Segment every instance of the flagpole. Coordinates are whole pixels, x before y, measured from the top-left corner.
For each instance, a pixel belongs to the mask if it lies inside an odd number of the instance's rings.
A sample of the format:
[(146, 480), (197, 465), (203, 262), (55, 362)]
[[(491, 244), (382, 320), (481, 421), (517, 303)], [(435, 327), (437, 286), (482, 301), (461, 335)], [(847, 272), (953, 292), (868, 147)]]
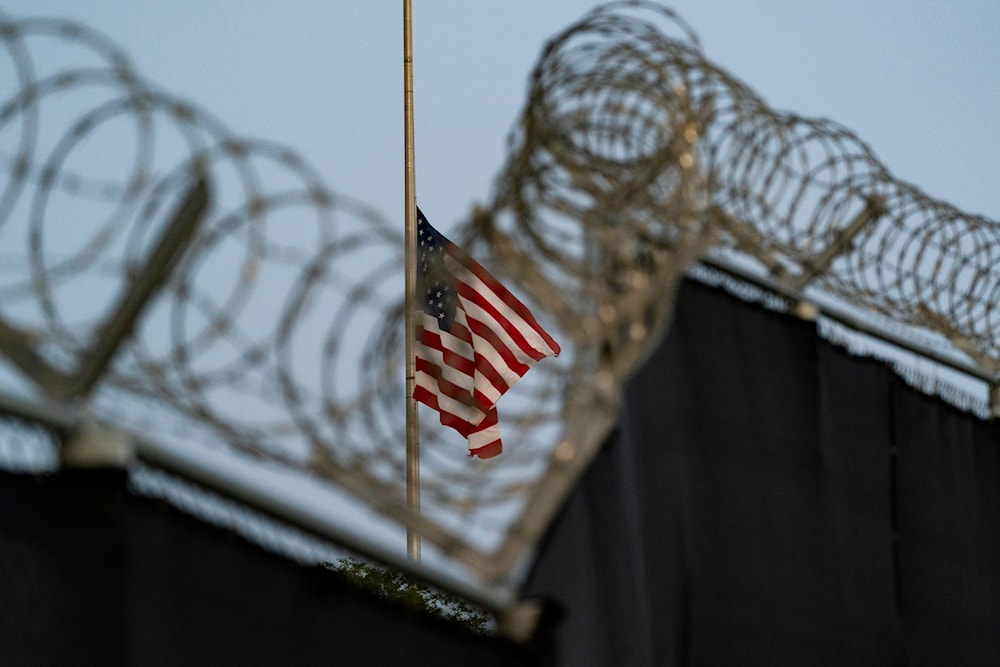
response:
[[(415, 387), (415, 345), (416, 257), (416, 215), (413, 102), (412, 23), (411, 0), (403, 0), (404, 99), (404, 188), (405, 210), (404, 222), (405, 240), (405, 317), (406, 395), (406, 492), (407, 506), (412, 516), (418, 516), (420, 511), (418, 418), (416, 401), (413, 396)], [(407, 554), (410, 559), (416, 561), (420, 559), (420, 536), (411, 521), (407, 526)]]

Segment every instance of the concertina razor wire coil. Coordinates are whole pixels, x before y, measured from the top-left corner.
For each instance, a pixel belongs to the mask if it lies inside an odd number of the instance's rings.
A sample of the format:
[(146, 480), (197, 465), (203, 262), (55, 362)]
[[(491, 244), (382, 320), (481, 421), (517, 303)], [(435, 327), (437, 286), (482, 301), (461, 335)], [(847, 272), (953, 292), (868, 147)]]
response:
[[(893, 177), (858, 137), (834, 123), (771, 110), (752, 90), (707, 59), (692, 29), (673, 12), (651, 2), (616, 2), (597, 8), (548, 42), (532, 74), (528, 96), (489, 204), (472, 211), (454, 239), (517, 291), (563, 346), (561, 358), (537, 365), (502, 403), (501, 418), (508, 447), (498, 460), (470, 462), (431, 419), (421, 424), (422, 513), (412, 517), (404, 501), (405, 458), (403, 361), (402, 230), (363, 204), (332, 192), (304, 159), (280, 145), (235, 137), (219, 119), (144, 80), (120, 48), (84, 26), (60, 20), (0, 20), (7, 70), (0, 98), (0, 333), (69, 374), (88, 353), (118, 295), (136, 281), (172, 207), (199, 176), (207, 178), (213, 195), (205, 220), (166, 284), (86, 401), (102, 421), (158, 441), (221, 445), (246, 455), (292, 468), (346, 490), (389, 518), (413, 525), (426, 539), (486, 580), (507, 580), (530, 550), (616, 421), (622, 383), (658, 342), (672, 315), (673, 294), (688, 268), (704, 257), (740, 257), (796, 294), (817, 290), (874, 318), (931, 333), (992, 375), (998, 371), (998, 226), (990, 220), (962, 212)], [(66, 63), (36, 57), (53, 37), (74, 54)]]

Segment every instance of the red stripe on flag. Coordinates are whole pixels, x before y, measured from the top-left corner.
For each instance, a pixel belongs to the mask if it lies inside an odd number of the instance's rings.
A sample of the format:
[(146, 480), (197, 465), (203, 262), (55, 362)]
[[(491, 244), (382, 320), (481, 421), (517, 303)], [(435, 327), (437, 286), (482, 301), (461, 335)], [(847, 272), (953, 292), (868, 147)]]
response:
[(535, 361), (539, 361), (547, 355), (534, 348), (524, 337), (520, 330), (505, 317), (487, 300), (486, 296), (482, 294), (463, 282), (456, 281), (458, 294), (474, 303), (487, 313), (507, 334), (521, 351)]
[(436, 394), (432, 393), (424, 387), (416, 386), (413, 392), (414, 400), (420, 402), (437, 411), (440, 415), (439, 420), (442, 425), (452, 428), (459, 432), (462, 436), (467, 438), (473, 426), (467, 421), (443, 409), (439, 406)]
[(523, 303), (501, 283), (495, 278), (478, 262), (452, 243), (447, 252), (470, 271), (485, 285), (506, 305), (511, 309), (546, 342), (547, 346), (557, 355), (561, 352), (560, 346), (537, 322), (533, 315)]
[(473, 402), (472, 392), (470, 388), (465, 387), (458, 385), (443, 377), (442, 368), (436, 364), (432, 363), (418, 356), (416, 360), (416, 365), (415, 370), (419, 372), (423, 372), (433, 377), (436, 382), (439, 394), (449, 397), (459, 403), (470, 406)]
[(476, 388), (470, 378), (468, 386), (458, 385), (444, 377), (442, 368), (438, 365), (418, 356), (416, 360), (415, 371), (423, 372), (435, 379), (438, 389), (438, 394), (446, 396), (464, 405), (470, 405), (487, 414), (494, 407), (494, 403), (491, 399)]
[[(482, 422), (471, 431), (468, 438), (470, 451), (469, 457), (490, 458), (499, 455), (502, 451), (502, 444), (499, 434), (497, 410), (493, 409), (488, 412)], [(474, 441), (478, 446), (473, 446)]]
[(469, 455), (471, 457), (477, 457), (481, 459), (487, 459), (492, 458), (502, 453), (502, 442), (498, 439), (488, 444), (475, 449), (470, 450)]
[[(474, 335), (478, 336), (487, 342), (491, 348), (495, 350), (504, 361), (508, 368), (519, 376), (523, 376), (530, 367), (519, 361), (496, 333), (485, 324), (477, 320), (470, 319), (469, 326)], [(477, 353), (476, 358), (477, 366), (480, 360), (481, 355)], [(483, 363), (488, 363), (484, 358)]]
[(474, 375), (475, 367), (473, 360), (463, 356), (445, 346), (440, 334), (424, 328), (421, 329), (420, 342), (424, 345), (432, 349), (439, 351), (443, 356), (443, 362), (450, 367), (455, 369), (460, 372), (471, 377)]

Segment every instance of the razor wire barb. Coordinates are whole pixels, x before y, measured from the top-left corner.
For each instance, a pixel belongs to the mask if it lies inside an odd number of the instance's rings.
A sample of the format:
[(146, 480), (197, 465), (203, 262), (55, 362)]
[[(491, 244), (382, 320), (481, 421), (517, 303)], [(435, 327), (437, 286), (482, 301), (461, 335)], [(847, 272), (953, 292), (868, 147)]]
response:
[[(409, 517), (403, 498), (402, 230), (359, 202), (333, 193), (304, 159), (280, 145), (237, 137), (209, 113), (146, 82), (115, 44), (85, 27), (64, 21), (0, 19), (0, 37), (11, 74), (0, 87), (0, 333), (60, 372), (70, 373), (86, 356), (115, 299), (142, 275), (153, 241), (169, 222), (169, 212), (199, 177), (207, 180), (212, 193), (204, 221), (157, 298), (85, 402), (105, 421), (162, 441), (224, 446), (331, 481), (398, 521), (415, 521), (426, 539), (491, 576), (505, 577), (539, 535), (616, 420), (620, 385), (653, 348), (670, 321), (673, 294), (686, 269), (703, 257), (743, 259), (793, 294), (823, 294), (874, 319), (929, 335), (993, 375), (1000, 370), (998, 311), (1000, 236), (996, 222), (960, 211), (895, 178), (856, 135), (832, 122), (771, 110), (751, 89), (707, 59), (693, 30), (672, 11), (651, 2), (629, 1), (600, 6), (548, 42), (532, 74), (528, 98), (511, 136), (509, 153), (488, 204), (471, 212), (455, 239), (503, 280), (517, 285), (529, 306), (564, 345), (562, 357), (538, 365), (506, 399), (502, 412), (508, 449), (497, 461), (471, 463), (432, 422), (421, 429), (423, 516)], [(63, 64), (36, 57), (52, 37), (78, 54)]]

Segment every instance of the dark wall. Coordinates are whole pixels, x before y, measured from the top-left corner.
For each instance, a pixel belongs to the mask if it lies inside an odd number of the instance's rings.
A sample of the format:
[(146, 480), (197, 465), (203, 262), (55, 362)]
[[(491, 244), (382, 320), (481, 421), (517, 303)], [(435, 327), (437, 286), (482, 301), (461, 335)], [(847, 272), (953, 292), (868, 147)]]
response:
[(689, 283), (682, 289), (675, 323), (663, 344), (628, 384), (626, 406), (619, 430), (598, 457), (547, 536), (526, 591), (559, 601), (567, 615), (558, 636), (562, 665), (997, 665), (1000, 655), (1000, 429), (910, 388), (880, 362), (852, 356), (819, 338), (811, 324), (754, 306), (704, 285)]
[(622, 424), (566, 504), (544, 542), (526, 592), (551, 598), (566, 615), (552, 642), (523, 649), (373, 600), (327, 570), (302, 568), (155, 501), (130, 495), (122, 472), (63, 473), (41, 478), (0, 473), (0, 665), (186, 665), (190, 664), (509, 665), (549, 663), (548, 646), (556, 645), (561, 665), (1000, 665), (1000, 429), (911, 389), (878, 361), (856, 358), (817, 337), (813, 326), (692, 283), (682, 289), (675, 324), (661, 347), (629, 383)]
[(328, 570), (300, 567), (226, 532), (187, 516), (162, 503), (129, 494), (123, 472), (67, 472), (40, 478), (0, 473), (0, 666), (156, 665), (519, 665), (536, 663), (538, 656), (504, 641), (470, 634), (460, 627), (368, 597)]

